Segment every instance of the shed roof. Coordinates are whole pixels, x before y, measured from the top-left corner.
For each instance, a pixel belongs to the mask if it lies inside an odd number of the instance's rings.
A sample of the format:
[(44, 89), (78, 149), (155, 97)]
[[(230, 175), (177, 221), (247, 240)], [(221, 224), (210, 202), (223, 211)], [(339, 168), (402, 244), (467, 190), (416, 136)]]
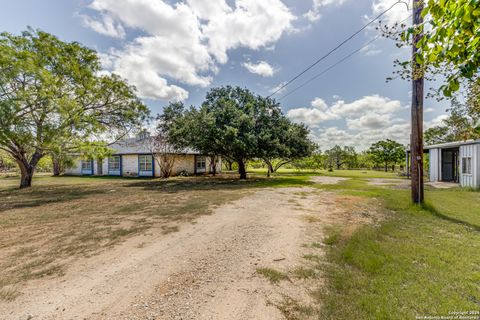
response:
[(425, 145), (424, 149), (434, 149), (438, 148), (442, 149), (449, 148), (453, 148), (465, 145), (476, 144), (480, 144), (480, 139), (476, 140), (470, 139), (471, 140), (459, 141), (451, 142), (438, 144), (426, 146)]

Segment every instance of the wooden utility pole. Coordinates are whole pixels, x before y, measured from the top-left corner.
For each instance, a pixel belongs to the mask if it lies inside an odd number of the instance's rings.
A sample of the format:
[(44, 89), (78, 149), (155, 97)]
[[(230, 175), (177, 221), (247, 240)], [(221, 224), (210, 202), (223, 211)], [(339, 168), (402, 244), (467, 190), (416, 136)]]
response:
[(423, 21), (421, 14), (423, 7), (423, 0), (413, 0), (413, 26), (416, 31), (413, 38), (412, 51), (412, 95), (411, 118), (411, 141), (410, 145), (411, 155), (411, 195), (413, 203), (421, 204), (424, 200), (423, 158), (423, 111), (424, 89), (424, 76), (423, 67), (417, 61), (416, 57), (418, 50), (417, 45), (424, 33), (415, 27), (420, 25)]

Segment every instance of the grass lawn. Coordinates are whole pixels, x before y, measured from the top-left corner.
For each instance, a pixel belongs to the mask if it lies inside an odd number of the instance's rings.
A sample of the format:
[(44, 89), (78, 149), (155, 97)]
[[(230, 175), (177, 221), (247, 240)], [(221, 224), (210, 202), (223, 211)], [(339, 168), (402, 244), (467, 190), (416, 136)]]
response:
[[(391, 179), (400, 178), (399, 173), (388, 171), (390, 172), (367, 170), (335, 170), (331, 172), (327, 170), (308, 170), (290, 169), (280, 168), (274, 175), (278, 176), (289, 175), (314, 175), (333, 176), (337, 177), (358, 178), (386, 178)], [(250, 168), (249, 172), (266, 175), (268, 169), (264, 168), (258, 169), (254, 169)]]
[(427, 205), (423, 208), (410, 205), (409, 191), (371, 186), (359, 178), (322, 188), (344, 193), (378, 198), (382, 201), (386, 218), (383, 222), (375, 226), (364, 226), (352, 235), (345, 235), (341, 229), (334, 229), (325, 242), (329, 247), (328, 255), (329, 265), (319, 263), (315, 266), (325, 272), (328, 286), (317, 291), (315, 295), (319, 302), (323, 304), (323, 319), (413, 319), (417, 316), (449, 316), (451, 312), (480, 310), (480, 193), (459, 189), (439, 190), (429, 188), (426, 193)]

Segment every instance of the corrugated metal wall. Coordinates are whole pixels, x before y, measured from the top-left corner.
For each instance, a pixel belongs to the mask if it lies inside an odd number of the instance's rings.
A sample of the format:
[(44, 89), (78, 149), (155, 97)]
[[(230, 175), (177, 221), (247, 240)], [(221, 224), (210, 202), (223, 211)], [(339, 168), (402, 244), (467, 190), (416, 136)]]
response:
[[(461, 187), (478, 187), (479, 185), (478, 183), (480, 180), (478, 176), (479, 174), (479, 153), (478, 149), (479, 149), (477, 144), (468, 145), (460, 146), (459, 153), (459, 160), (460, 182)], [(463, 159), (468, 157), (472, 158), (471, 162), (472, 166), (472, 170), (471, 174), (464, 174), (462, 171), (462, 165)]]
[(441, 180), (440, 179), (440, 166), (439, 149), (430, 149), (429, 152), (429, 180), (433, 182)]

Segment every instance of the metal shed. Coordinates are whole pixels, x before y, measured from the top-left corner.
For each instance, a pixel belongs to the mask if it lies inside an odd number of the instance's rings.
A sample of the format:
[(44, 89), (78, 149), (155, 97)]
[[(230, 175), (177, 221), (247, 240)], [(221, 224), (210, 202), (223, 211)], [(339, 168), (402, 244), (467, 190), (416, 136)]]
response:
[(471, 187), (476, 188), (480, 187), (480, 140), (469, 140), (439, 144), (425, 147), (425, 151), (428, 151), (429, 157), (429, 178), (431, 182), (441, 181), (458, 183), (463, 187)]

